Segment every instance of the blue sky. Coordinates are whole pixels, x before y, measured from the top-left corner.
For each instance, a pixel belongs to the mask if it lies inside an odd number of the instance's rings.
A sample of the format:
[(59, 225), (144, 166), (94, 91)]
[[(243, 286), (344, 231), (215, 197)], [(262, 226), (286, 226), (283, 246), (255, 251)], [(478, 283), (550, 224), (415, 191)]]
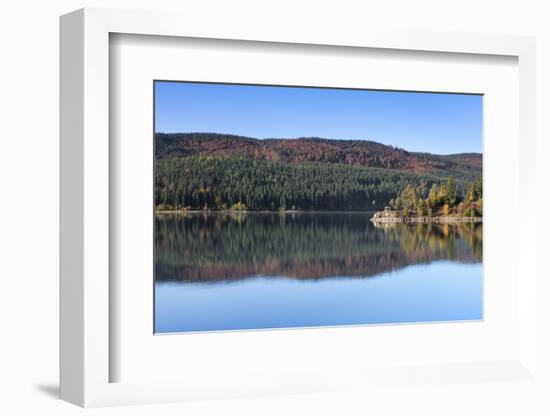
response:
[(482, 95), (420, 93), (337, 89), (279, 87), (174, 82), (157, 81), (155, 90), (156, 132), (210, 132), (234, 134), (259, 138), (274, 138), (319, 137), (337, 139), (347, 139), (372, 140), (410, 150), (442, 154), (469, 152), (482, 152)]

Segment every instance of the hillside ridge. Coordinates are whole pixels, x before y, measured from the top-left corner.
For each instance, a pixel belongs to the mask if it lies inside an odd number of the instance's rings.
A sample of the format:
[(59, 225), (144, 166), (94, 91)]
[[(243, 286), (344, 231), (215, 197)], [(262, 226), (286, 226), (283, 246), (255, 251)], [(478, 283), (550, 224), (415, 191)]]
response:
[(450, 175), (467, 179), (472, 179), (481, 173), (482, 155), (478, 153), (463, 153), (443, 155), (415, 152), (369, 140), (356, 140), (328, 139), (319, 137), (275, 138), (259, 139), (250, 137), (227, 134), (198, 132), (194, 133), (155, 133), (155, 159), (160, 160), (170, 158), (179, 158), (191, 156), (235, 156), (289, 163), (314, 162), (336, 163), (407, 171), (419, 174)]

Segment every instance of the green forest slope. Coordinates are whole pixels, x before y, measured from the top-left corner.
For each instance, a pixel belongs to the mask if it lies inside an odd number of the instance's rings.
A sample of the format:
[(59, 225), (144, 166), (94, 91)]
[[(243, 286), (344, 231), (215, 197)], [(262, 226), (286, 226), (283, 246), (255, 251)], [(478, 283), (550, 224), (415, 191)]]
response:
[(205, 133), (186, 133), (182, 134), (157, 134), (155, 138), (155, 202), (158, 210), (187, 209), (290, 210), (378, 210), (400, 195), (407, 185), (412, 185), (427, 197), (432, 185), (444, 184), (451, 176), (456, 183), (458, 198), (463, 197), (472, 182), (481, 175), (482, 155), (473, 153), (446, 156), (412, 152), (370, 141), (333, 140), (314, 138), (260, 140), (246, 137)]

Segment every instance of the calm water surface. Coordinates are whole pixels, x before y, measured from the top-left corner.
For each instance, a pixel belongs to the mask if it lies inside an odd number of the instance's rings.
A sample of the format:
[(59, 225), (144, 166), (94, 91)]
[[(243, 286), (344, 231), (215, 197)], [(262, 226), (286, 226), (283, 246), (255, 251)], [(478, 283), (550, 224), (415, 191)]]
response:
[(370, 213), (247, 213), (239, 214), (217, 213), (191, 213), (180, 215), (158, 215), (155, 220), (155, 333), (299, 327), (482, 319), (482, 225), (462, 224), (453, 225), (401, 224), (378, 227), (370, 223)]

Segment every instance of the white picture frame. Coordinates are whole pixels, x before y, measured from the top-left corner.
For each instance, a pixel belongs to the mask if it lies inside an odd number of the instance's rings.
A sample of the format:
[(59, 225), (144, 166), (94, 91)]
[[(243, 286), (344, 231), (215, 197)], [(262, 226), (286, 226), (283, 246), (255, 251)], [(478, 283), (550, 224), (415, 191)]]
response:
[(110, 155), (110, 74), (109, 69), (110, 35), (117, 34), (212, 39), (306, 45), (329, 45), (336, 48), (367, 48), (434, 52), (444, 54), (490, 55), (499, 55), (517, 58), (519, 70), (519, 155), (517, 200), (519, 215), (517, 266), (522, 272), (517, 294), (517, 353), (495, 361), (429, 364), (416, 363), (413, 379), (426, 380), (437, 378), (475, 382), (494, 376), (519, 381), (536, 377), (536, 229), (527, 226), (527, 212), (533, 201), (533, 174), (535, 167), (535, 42), (533, 38), (502, 35), (386, 31), (370, 30), (329, 32), (323, 28), (306, 31), (291, 27), (281, 31), (278, 25), (257, 25), (244, 19), (237, 33), (233, 22), (221, 20), (214, 25), (205, 25), (184, 15), (99, 9), (83, 9), (61, 17), (61, 340), (61, 398), (81, 406), (98, 406), (190, 400), (196, 398), (232, 397), (271, 394), (334, 391), (351, 384), (366, 385), (400, 382), (411, 378), (411, 368), (370, 367), (368, 372), (343, 367), (330, 370), (330, 377), (320, 377), (316, 372), (293, 374), (284, 369), (277, 376), (237, 377), (233, 373), (219, 372), (214, 379), (195, 373), (186, 379), (130, 382), (113, 382), (111, 367), (119, 358), (112, 347), (117, 328), (112, 323), (112, 313), (115, 309), (111, 276), (115, 261), (110, 254), (110, 227), (113, 227), (110, 203), (111, 173), (117, 169)]

